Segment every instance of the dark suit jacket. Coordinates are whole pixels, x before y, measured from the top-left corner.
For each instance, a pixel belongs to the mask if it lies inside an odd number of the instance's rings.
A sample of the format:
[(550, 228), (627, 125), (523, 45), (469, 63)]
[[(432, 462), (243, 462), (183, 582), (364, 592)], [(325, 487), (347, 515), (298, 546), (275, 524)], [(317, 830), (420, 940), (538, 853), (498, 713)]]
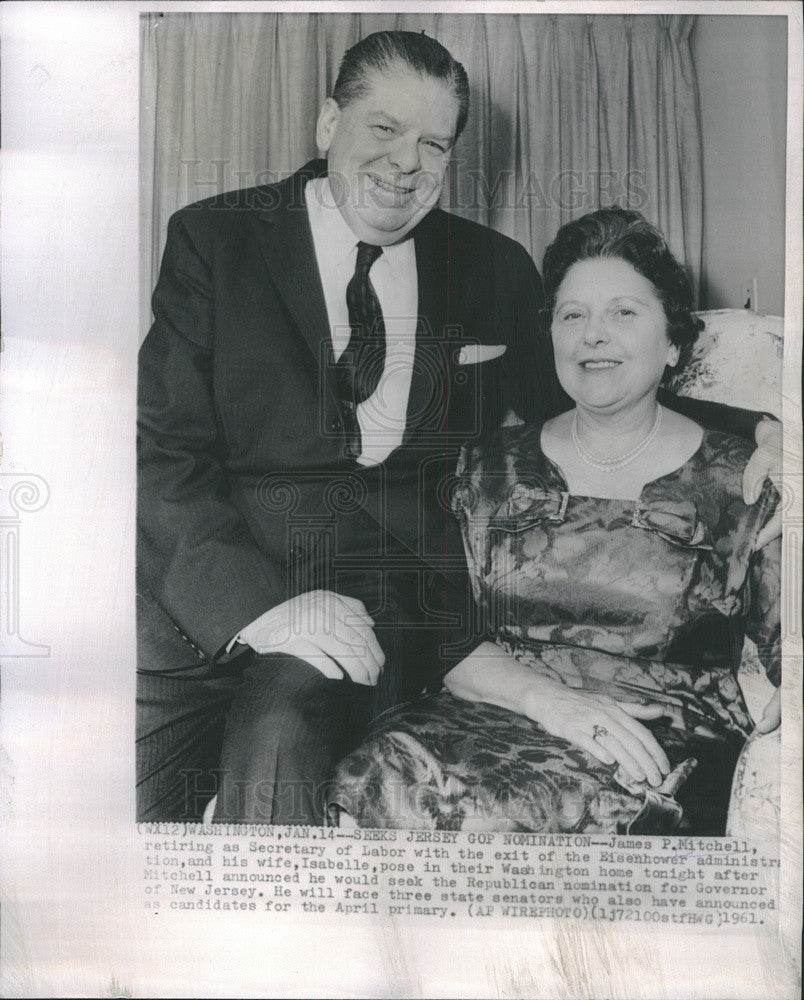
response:
[[(385, 530), (439, 571), (445, 556), (463, 558), (443, 489), (460, 444), (497, 423), (508, 405), (531, 418), (547, 417), (568, 405), (555, 377), (549, 340), (537, 334), (542, 285), (530, 257), (519, 244), (487, 228), (434, 209), (414, 230), (419, 302), (416, 353), (404, 443), (380, 468), (364, 472), (344, 455), (341, 406), (334, 377), (328, 320), (303, 194), (306, 179), (324, 172), (327, 164), (317, 160), (282, 183), (221, 195), (182, 209), (171, 218), (160, 276), (153, 298), (154, 324), (140, 351), (138, 561), (146, 609), (141, 615), (141, 668), (150, 669), (158, 623), (177, 629), (202, 654), (212, 658), (245, 625), (304, 586), (298, 569), (321, 555), (323, 537), (340, 552), (367, 551)], [(506, 344), (504, 356), (474, 365), (457, 364), (461, 346)]]

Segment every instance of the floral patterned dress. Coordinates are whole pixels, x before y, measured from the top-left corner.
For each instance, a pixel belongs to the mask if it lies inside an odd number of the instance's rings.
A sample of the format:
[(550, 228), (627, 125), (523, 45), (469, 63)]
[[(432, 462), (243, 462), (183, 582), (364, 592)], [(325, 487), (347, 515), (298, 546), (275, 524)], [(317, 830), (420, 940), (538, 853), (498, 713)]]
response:
[(342, 808), (361, 826), (446, 829), (523, 830), (543, 832), (722, 833), (734, 765), (752, 723), (736, 678), (744, 635), (752, 637), (771, 682), (780, 683), (780, 541), (756, 550), (756, 537), (779, 499), (769, 482), (757, 504), (748, 507), (742, 500), (741, 477), (753, 446), (730, 435), (706, 430), (698, 451), (677, 470), (645, 485), (637, 502), (569, 495), (563, 473), (540, 449), (540, 427), (505, 428), (502, 447), (492, 460), (477, 449), (463, 451), (452, 505), (461, 526), (475, 598), (491, 638), (535, 671), (551, 668), (568, 684), (631, 702), (661, 703), (664, 717), (647, 724), (665, 750), (674, 769), (659, 789), (631, 781), (617, 765), (604, 765), (580, 748), (553, 736), (527, 717), (488, 704), (463, 701), (445, 691), (393, 709), (381, 716), (368, 740), (340, 764), (330, 796), (329, 817), (335, 822)]

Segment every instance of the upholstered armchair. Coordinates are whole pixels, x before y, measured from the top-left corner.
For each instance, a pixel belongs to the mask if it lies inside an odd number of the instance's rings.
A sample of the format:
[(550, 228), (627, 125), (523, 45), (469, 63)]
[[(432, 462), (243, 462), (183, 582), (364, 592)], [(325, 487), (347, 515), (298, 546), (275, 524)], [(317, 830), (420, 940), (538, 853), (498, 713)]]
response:
[[(691, 362), (670, 384), (670, 388), (680, 394), (767, 412), (781, 419), (783, 340), (783, 321), (781, 317), (766, 316), (746, 310), (727, 309), (699, 313), (706, 325), (698, 339)], [(780, 733), (778, 729), (775, 733), (751, 737), (741, 755), (734, 777), (727, 829), (729, 835), (770, 840), (778, 836), (780, 800)], [(759, 719), (774, 690), (758, 660), (753, 642), (746, 638), (738, 678), (753, 719)]]

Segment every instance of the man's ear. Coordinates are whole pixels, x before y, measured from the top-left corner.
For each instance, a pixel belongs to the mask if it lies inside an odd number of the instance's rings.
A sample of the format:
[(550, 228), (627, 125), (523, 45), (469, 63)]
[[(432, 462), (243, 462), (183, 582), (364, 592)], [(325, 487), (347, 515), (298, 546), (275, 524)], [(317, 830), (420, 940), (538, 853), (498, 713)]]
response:
[(340, 118), (341, 110), (333, 98), (327, 98), (321, 108), (316, 125), (316, 144), (323, 153), (328, 151), (334, 137)]

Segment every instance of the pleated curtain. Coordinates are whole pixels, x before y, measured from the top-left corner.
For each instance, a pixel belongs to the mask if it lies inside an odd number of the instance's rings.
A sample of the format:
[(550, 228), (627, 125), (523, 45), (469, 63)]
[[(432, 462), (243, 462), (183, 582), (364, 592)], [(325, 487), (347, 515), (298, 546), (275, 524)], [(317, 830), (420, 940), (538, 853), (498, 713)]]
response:
[(425, 32), (441, 41), (466, 68), (470, 80), (472, 105), (469, 122), (455, 149), (442, 204), (447, 209), (490, 226), (521, 241), (539, 265), (545, 248), (563, 222), (599, 207), (614, 204), (637, 209), (663, 230), (675, 254), (685, 263), (696, 290), (702, 257), (702, 163), (698, 98), (689, 42), (694, 15), (451, 14), (399, 13), (172, 13), (141, 16), (141, 300), (144, 332), (150, 321), (150, 294), (157, 275), (169, 216), (182, 205), (221, 192), (280, 179), (317, 154), (313, 131), (321, 103), (331, 91), (343, 51), (371, 31), (397, 28)]

